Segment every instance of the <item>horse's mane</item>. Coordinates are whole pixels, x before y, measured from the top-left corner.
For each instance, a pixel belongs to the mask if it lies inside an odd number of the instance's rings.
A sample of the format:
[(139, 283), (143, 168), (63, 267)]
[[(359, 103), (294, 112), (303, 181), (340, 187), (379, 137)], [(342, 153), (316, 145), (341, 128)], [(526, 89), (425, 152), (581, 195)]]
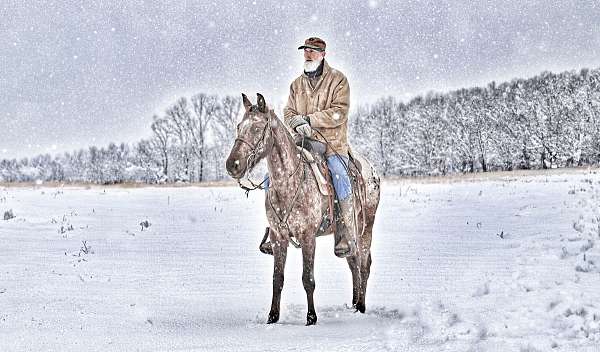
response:
[[(291, 143), (295, 145), (294, 139), (292, 133), (287, 127), (285, 124), (284, 120), (280, 119), (273, 109), (269, 109), (267, 106), (267, 112), (264, 113), (265, 114), (267, 114), (269, 119), (276, 119), (277, 123), (281, 123), (283, 128), (282, 129), (286, 137)], [(258, 105), (251, 105), (249, 109), (248, 108), (248, 112), (252, 112), (259, 113), (263, 114), (260, 110)], [(279, 125), (277, 128), (279, 129)]]
[(270, 116), (270, 117), (278, 120), (278, 123), (281, 123), (283, 128), (284, 133), (289, 140), (293, 144), (295, 144), (294, 139), (290, 130), (286, 126), (284, 121), (280, 119), (274, 111), (273, 109), (268, 109), (268, 113)]

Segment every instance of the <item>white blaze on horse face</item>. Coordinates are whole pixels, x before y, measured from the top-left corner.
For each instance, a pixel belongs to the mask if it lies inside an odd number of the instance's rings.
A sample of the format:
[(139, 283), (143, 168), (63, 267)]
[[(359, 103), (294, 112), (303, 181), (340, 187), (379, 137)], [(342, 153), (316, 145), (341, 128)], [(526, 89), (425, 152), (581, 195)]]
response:
[(240, 135), (244, 135), (246, 132), (249, 127), (250, 129), (250, 127), (252, 123), (251, 119), (244, 119), (240, 124), (239, 129), (239, 133)]
[(258, 115), (252, 114), (244, 117), (240, 123), (238, 127), (238, 137), (246, 138), (250, 141), (258, 137), (263, 130), (263, 126), (255, 124), (265, 120)]
[(238, 165), (239, 167), (240, 161), (236, 159), (234, 162), (234, 163), (237, 167)]

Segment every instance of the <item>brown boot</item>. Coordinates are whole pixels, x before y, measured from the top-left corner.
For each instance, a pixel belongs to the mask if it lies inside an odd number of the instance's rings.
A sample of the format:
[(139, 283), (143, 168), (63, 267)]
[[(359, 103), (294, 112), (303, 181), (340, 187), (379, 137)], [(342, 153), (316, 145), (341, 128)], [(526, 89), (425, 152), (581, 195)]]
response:
[(273, 251), (271, 242), (266, 240), (268, 240), (268, 239), (270, 228), (266, 227), (265, 233), (262, 241), (259, 246), (259, 250), (264, 254), (273, 255)]
[(340, 207), (340, 213), (336, 223), (336, 231), (334, 234), (335, 243), (334, 252), (336, 256), (343, 258), (355, 255), (357, 251), (356, 243), (355, 224), (353, 204), (352, 198), (351, 196), (346, 199), (338, 202)]

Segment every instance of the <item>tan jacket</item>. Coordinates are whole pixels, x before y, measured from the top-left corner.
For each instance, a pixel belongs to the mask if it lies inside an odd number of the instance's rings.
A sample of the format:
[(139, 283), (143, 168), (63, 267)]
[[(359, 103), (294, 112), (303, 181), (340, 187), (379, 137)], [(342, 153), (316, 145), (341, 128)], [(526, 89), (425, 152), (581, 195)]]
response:
[[(288, 101), (284, 111), (284, 120), (289, 127), (289, 119), (296, 115), (305, 115), (309, 117), (311, 127), (321, 133), (327, 140), (331, 146), (327, 147), (327, 156), (336, 152), (347, 155), (349, 146), (347, 138), (349, 101), (350, 95), (348, 80), (343, 73), (330, 67), (325, 60), (322, 73), (313, 89), (307, 75), (304, 73), (291, 83)], [(313, 131), (313, 138), (324, 141), (320, 135)]]

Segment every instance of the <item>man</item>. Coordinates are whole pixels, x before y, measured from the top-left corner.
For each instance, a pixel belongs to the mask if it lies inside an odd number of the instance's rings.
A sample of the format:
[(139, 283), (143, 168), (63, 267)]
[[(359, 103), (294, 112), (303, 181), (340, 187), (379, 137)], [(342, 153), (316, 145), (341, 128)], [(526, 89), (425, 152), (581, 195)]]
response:
[(303, 73), (291, 83), (288, 101), (284, 111), (284, 121), (296, 133), (327, 143), (326, 156), (341, 214), (336, 226), (334, 253), (339, 257), (346, 257), (356, 253), (356, 240), (351, 183), (347, 171), (349, 146), (347, 139), (349, 100), (349, 87), (347, 79), (343, 73), (330, 67), (324, 58), (326, 54), (326, 44), (321, 38), (313, 37), (307, 39), (298, 49), (303, 51), (305, 60)]

